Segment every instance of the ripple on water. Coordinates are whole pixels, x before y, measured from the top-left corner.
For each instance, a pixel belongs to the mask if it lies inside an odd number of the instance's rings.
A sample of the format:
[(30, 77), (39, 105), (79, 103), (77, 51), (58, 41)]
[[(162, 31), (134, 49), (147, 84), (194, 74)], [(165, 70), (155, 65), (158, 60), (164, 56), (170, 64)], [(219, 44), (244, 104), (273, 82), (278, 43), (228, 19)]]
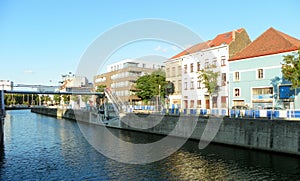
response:
[[(76, 122), (34, 114), (24, 109), (23, 111), (9, 111), (5, 121), (5, 146), (1, 153), (0, 162), (0, 179), (3, 180), (295, 180), (300, 174), (300, 162), (299, 158), (285, 156), (248, 150), (226, 147), (218, 145), (210, 145), (202, 150), (198, 150), (198, 141), (189, 141), (179, 150), (166, 159), (152, 163), (141, 165), (131, 165), (117, 162), (105, 157), (99, 153), (85, 140)], [(116, 130), (111, 130), (115, 134), (129, 141), (137, 143), (156, 141), (159, 136), (140, 133)], [(124, 152), (125, 155), (129, 153)]]

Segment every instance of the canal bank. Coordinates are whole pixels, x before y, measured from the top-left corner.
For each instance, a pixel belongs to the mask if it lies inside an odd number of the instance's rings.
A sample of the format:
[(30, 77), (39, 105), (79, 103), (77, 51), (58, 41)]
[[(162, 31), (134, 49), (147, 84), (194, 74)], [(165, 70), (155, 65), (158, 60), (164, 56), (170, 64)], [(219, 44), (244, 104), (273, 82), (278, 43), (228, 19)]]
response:
[[(296, 121), (278, 120), (249, 119), (245, 118), (238, 118), (210, 119), (206, 117), (190, 116), (180, 116), (145, 114), (128, 114), (121, 118), (124, 120), (119, 124), (113, 124), (108, 126), (124, 129), (156, 134), (178, 136), (184, 137), (188, 136), (192, 139), (200, 140), (203, 135), (203, 132), (208, 133), (212, 132), (216, 129), (219, 129), (212, 141), (216, 143), (242, 147), (246, 148), (277, 152), (296, 155), (300, 155), (300, 122)], [(42, 108), (31, 108), (32, 112), (51, 116), (64, 118), (97, 124), (102, 124), (97, 121), (97, 114), (82, 110), (75, 111), (70, 109)], [(209, 123), (216, 123), (211, 125), (214, 127), (206, 128)]]

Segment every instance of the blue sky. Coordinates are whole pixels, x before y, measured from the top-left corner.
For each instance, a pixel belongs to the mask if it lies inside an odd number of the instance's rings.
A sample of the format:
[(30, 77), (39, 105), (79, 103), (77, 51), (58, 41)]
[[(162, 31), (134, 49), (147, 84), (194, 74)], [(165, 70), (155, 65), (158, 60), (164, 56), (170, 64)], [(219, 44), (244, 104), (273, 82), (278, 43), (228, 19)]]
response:
[[(31, 84), (57, 85), (61, 78), (61, 75), (70, 72), (75, 72), (81, 57), (90, 44), (103, 33), (122, 23), (145, 18), (155, 18), (173, 21), (183, 25), (195, 32), (204, 40), (212, 39), (218, 34), (245, 27), (252, 41), (271, 26), (278, 30), (300, 39), (299, 7), (300, 1), (296, 0), (276, 1), (211, 1), (189, 0), (185, 1), (167, 0), (162, 1), (156, 0), (147, 1), (143, 0), (133, 1), (112, 0), (108, 1), (83, 1), (65, 0), (61, 1), (47, 0), (28, 0), (24, 1), (0, 0), (0, 58), (1, 64), (0, 79), (11, 80), (16, 84), (20, 83)], [(166, 57), (170, 57), (181, 51), (164, 43), (152, 41), (128, 46), (117, 52), (108, 61), (113, 62), (128, 58), (136, 58), (148, 55), (158, 55)]]

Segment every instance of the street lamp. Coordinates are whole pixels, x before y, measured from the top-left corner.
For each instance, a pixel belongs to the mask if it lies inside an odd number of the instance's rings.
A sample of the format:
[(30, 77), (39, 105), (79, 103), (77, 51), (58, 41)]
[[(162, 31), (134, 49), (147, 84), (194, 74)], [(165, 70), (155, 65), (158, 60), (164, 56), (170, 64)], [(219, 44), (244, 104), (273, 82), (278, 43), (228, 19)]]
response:
[(158, 93), (156, 101), (156, 107), (158, 108), (156, 108), (158, 113), (159, 109), (159, 105), (160, 95), (161, 86), (159, 83), (158, 88)]
[(227, 109), (228, 113), (228, 117), (230, 117), (230, 106), (229, 108), (230, 104), (229, 105), (230, 101), (230, 92), (229, 81), (227, 81), (227, 94), (228, 92), (227, 99), (227, 105), (228, 109), (227, 107), (228, 111)]

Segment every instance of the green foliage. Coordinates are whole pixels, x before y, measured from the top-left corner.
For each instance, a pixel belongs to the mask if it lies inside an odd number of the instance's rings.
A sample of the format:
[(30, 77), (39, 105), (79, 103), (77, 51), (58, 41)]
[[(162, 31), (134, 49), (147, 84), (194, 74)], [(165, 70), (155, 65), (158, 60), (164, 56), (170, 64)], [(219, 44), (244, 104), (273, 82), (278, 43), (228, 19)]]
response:
[(206, 67), (206, 68), (199, 71), (199, 77), (198, 77), (202, 84), (204, 84), (205, 88), (206, 88), (209, 95), (210, 95), (215, 92), (218, 85), (218, 80), (217, 80), (220, 73), (218, 72), (213, 71), (214, 66), (210, 66), (212, 67)]
[(70, 96), (68, 95), (62, 95), (63, 99), (65, 103), (69, 103), (70, 99)]
[(53, 98), (56, 103), (60, 103), (60, 95), (55, 94), (53, 97)]
[(39, 96), (35, 95), (31, 95), (15, 94), (5, 94), (4, 99), (5, 105), (18, 104), (22, 104), (33, 105), (34, 103), (33, 101)]
[(282, 71), (283, 77), (287, 80), (289, 80), (292, 84), (292, 88), (299, 88), (300, 86), (300, 56), (299, 58), (300, 52), (300, 47), (296, 55), (290, 55), (284, 56), (283, 62), (282, 65)]
[(85, 103), (92, 98), (91, 97), (90, 95), (82, 95), (81, 98), (84, 103)]
[(175, 91), (175, 87), (173, 83), (169, 81), (168, 82), (166, 85), (166, 94), (168, 95), (172, 95)]
[(104, 92), (104, 89), (108, 86), (104, 85), (100, 85), (98, 86), (97, 87), (96, 92)]
[(135, 88), (139, 91), (136, 92), (136, 95), (142, 99), (144, 101), (149, 100), (154, 97), (160, 94), (161, 98), (165, 96), (165, 87), (167, 83), (166, 81), (165, 74), (163, 71), (159, 70), (157, 71), (155, 71), (151, 74), (142, 76), (137, 79)]
[(74, 101), (75, 102), (79, 99), (77, 95), (71, 95), (70, 100)]

